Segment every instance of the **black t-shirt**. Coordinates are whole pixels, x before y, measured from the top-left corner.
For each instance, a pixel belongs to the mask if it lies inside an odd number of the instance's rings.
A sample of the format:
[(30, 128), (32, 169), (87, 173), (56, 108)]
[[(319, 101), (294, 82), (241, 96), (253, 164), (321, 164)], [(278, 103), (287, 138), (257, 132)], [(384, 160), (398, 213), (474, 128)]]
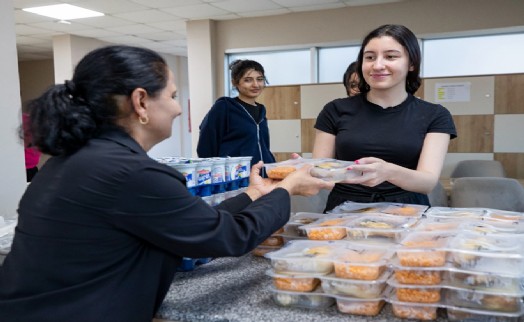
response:
[[(337, 99), (327, 104), (320, 113), (315, 124), (316, 129), (336, 136), (335, 145), (335, 159), (353, 161), (365, 157), (376, 157), (409, 169), (416, 169), (426, 134), (434, 132), (451, 134), (451, 138), (455, 138), (457, 133), (451, 115), (447, 109), (440, 105), (427, 102), (410, 95), (399, 105), (385, 109), (366, 100), (365, 95), (357, 95), (352, 97)], [(366, 187), (358, 185), (337, 185), (336, 189), (343, 190), (369, 192), (400, 191), (403, 190), (387, 182), (385, 182), (375, 187)]]
[(259, 104), (255, 102), (256, 104), (256, 106), (252, 105), (241, 100), (240, 98), (236, 97), (235, 100), (243, 106), (255, 121), (257, 123), (259, 123), (260, 119), (260, 107), (258, 106)]

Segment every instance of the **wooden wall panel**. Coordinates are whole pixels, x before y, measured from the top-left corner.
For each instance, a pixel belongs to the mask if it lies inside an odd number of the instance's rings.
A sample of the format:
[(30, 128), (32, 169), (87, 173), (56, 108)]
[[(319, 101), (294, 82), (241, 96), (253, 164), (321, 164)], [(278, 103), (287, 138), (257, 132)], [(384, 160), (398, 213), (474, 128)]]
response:
[[(286, 160), (291, 159), (291, 152), (287, 153), (288, 152), (276, 152), (278, 153), (273, 153), (274, 157), (275, 156), (277, 162), (285, 161)], [(297, 152), (299, 152), (298, 150)]]
[(267, 118), (271, 120), (296, 119), (300, 119), (301, 104), (300, 103), (300, 86), (277, 86), (273, 87), (269, 87), (265, 88), (261, 96), (256, 100), (265, 105), (267, 110)]
[(420, 99), (424, 99), (424, 81), (423, 79), (419, 88), (414, 94), (414, 96), (420, 98)]
[(494, 159), (501, 162), (506, 172), (506, 176), (512, 178), (524, 178), (524, 153), (494, 153)]
[(311, 153), (313, 149), (314, 142), (315, 136), (315, 132), (314, 125), (316, 121), (316, 119), (302, 119), (301, 122), (301, 138), (302, 150), (301, 152)]
[(457, 129), (458, 137), (452, 140), (449, 147), (448, 152), (471, 153), (489, 153), (493, 152), (494, 119), (494, 115), (455, 115), (453, 118)]
[(524, 114), (524, 74), (515, 74), (513, 75), (499, 75), (495, 76), (495, 114)]

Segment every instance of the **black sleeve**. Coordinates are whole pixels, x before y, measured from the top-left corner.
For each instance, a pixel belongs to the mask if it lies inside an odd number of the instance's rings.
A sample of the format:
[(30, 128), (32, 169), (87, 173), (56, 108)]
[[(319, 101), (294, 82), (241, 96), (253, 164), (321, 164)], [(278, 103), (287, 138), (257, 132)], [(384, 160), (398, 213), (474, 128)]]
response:
[(244, 193), (215, 208), (211, 207), (199, 197), (192, 196), (178, 179), (170, 173), (160, 168), (151, 167), (133, 173), (127, 182), (114, 210), (115, 222), (118, 227), (151, 243), (175, 255), (194, 258), (199, 257), (238, 256), (250, 251), (287, 222), (290, 212), (290, 198), (286, 189), (277, 189), (253, 202)]
[(330, 102), (326, 104), (318, 116), (315, 123), (314, 128), (327, 133), (335, 135), (337, 134), (337, 121), (339, 118), (334, 102)]

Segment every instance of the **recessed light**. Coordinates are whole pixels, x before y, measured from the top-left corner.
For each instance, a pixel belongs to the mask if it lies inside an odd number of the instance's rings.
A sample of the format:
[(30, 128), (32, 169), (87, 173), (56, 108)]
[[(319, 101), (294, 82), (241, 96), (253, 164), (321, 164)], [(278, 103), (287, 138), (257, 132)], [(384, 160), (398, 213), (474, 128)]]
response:
[(33, 13), (57, 19), (62, 20), (69, 20), (83, 18), (93, 17), (104, 16), (104, 14), (99, 12), (67, 4), (59, 4), (57, 5), (53, 5), (27, 8), (21, 9), (24, 11)]

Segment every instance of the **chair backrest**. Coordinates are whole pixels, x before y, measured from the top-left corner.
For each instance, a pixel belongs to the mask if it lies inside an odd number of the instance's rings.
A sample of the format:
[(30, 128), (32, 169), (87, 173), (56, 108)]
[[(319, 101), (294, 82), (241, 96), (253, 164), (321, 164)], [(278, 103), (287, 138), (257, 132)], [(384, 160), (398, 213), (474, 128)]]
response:
[(450, 197), (450, 207), (478, 207), (498, 209), (503, 210), (524, 212), (524, 187), (516, 179), (496, 177), (466, 177), (454, 179)]
[(449, 207), (449, 204), (448, 195), (445, 190), (443, 186), (440, 182), (437, 182), (437, 184), (433, 190), (428, 195), (429, 200), (432, 207)]
[(506, 177), (505, 171), (500, 161), (494, 160), (464, 160), (458, 162), (456, 166), (452, 172), (450, 176), (451, 178), (470, 177)]
[(330, 191), (326, 190), (320, 190), (319, 194), (309, 197), (299, 196), (297, 195), (291, 196), (291, 212), (293, 213), (304, 212), (323, 213), (326, 205), (328, 196)]

